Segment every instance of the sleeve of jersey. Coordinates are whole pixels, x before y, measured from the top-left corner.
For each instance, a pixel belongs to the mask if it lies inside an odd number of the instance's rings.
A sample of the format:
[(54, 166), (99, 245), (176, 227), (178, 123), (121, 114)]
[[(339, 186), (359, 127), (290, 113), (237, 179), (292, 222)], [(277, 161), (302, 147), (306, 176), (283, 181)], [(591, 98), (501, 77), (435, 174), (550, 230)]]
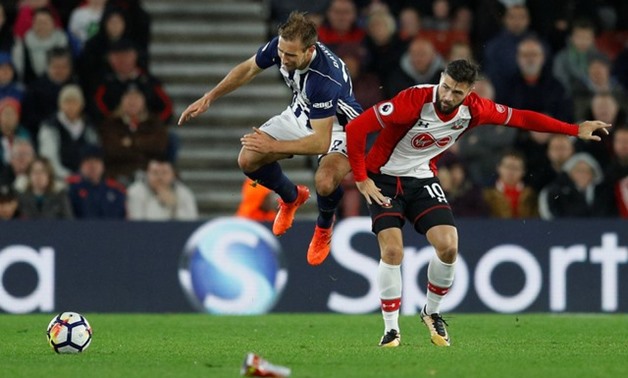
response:
[(533, 131), (564, 134), (572, 136), (578, 136), (579, 125), (564, 122), (537, 112), (524, 110), (512, 109), (512, 115), (507, 125), (522, 128)]
[(366, 139), (368, 134), (374, 132), (381, 130), (381, 126), (375, 112), (374, 108), (370, 108), (359, 116), (349, 122), (346, 128), (347, 142), (347, 152), (349, 160), (355, 180), (359, 182), (366, 180), (367, 176), (365, 160)]
[(278, 37), (275, 37), (270, 41), (263, 46), (259, 48), (256, 54), (255, 61), (260, 68), (265, 69), (277, 63), (278, 56), (278, 52), (277, 48), (278, 44)]
[(564, 134), (574, 136), (578, 136), (579, 125), (567, 123), (534, 111), (514, 109), (483, 98), (478, 98), (477, 104), (480, 109), (480, 115), (479, 124), (501, 124), (533, 131)]

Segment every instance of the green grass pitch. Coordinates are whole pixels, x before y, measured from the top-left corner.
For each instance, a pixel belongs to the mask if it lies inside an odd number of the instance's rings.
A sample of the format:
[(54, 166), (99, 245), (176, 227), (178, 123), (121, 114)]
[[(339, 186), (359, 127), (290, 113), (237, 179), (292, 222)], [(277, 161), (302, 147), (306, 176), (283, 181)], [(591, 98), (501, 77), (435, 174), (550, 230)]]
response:
[(94, 330), (92, 344), (84, 353), (77, 355), (56, 355), (46, 342), (45, 329), (53, 314), (21, 315), (0, 315), (0, 377), (238, 377), (240, 367), (246, 352), (255, 352), (273, 363), (290, 367), (293, 377), (497, 377), (628, 377), (628, 315), (468, 314), (447, 314), (452, 347), (441, 349), (430, 344), (427, 331), (416, 317), (402, 316), (401, 321), (402, 344), (399, 348), (380, 349), (377, 344), (383, 332), (383, 325), (379, 314), (361, 315), (315, 314), (274, 314), (262, 316), (214, 316), (199, 314), (87, 314), (87, 318)]

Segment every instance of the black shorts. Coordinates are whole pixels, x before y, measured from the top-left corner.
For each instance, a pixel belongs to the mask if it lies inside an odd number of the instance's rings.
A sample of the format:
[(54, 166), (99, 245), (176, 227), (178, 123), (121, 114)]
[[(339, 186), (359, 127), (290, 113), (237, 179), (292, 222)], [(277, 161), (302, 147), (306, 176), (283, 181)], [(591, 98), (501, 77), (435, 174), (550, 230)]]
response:
[(432, 227), (438, 225), (448, 225), (455, 226), (453, 215), (437, 177), (422, 179), (410, 177), (398, 177), (381, 174), (376, 174), (369, 172), (368, 175), (381, 190), (381, 193), (391, 199), (391, 207), (381, 206), (374, 202), (368, 207), (372, 220), (372, 231), (376, 234), (387, 228), (402, 228), (406, 219), (411, 222), (417, 232), (424, 234)]

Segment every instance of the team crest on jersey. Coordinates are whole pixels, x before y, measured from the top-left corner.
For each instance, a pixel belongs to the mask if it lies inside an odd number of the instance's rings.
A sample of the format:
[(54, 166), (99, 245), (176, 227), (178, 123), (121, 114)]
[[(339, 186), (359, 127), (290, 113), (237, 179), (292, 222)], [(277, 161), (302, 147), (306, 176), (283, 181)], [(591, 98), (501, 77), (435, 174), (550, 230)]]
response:
[(446, 146), (452, 140), (451, 136), (447, 136), (440, 139), (436, 139), (432, 134), (428, 133), (420, 133), (413, 137), (411, 141), (412, 146), (416, 149), (423, 149), (428, 148), (435, 144), (439, 147), (442, 148)]
[(386, 116), (391, 114), (393, 112), (394, 108), (393, 104), (389, 102), (387, 102), (380, 105), (379, 105), (378, 109), (379, 113)]
[(466, 119), (459, 119), (455, 121), (450, 129), (457, 130), (467, 127), (470, 121)]

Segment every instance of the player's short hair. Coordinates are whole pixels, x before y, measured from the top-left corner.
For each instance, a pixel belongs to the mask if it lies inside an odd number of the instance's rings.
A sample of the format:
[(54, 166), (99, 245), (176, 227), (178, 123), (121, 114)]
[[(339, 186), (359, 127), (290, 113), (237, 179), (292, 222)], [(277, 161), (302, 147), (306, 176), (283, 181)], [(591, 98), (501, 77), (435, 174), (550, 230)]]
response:
[(479, 74), (479, 69), (478, 65), (468, 60), (464, 59), (458, 59), (460, 60), (455, 60), (447, 64), (443, 73), (449, 76), (457, 82), (463, 82), (472, 85), (478, 80)]
[(318, 39), (317, 32), (317, 28), (314, 22), (306, 17), (305, 13), (296, 11), (293, 11), (285, 23), (280, 26), (277, 34), (284, 39), (290, 41), (300, 40), (305, 48), (307, 48), (315, 44)]

